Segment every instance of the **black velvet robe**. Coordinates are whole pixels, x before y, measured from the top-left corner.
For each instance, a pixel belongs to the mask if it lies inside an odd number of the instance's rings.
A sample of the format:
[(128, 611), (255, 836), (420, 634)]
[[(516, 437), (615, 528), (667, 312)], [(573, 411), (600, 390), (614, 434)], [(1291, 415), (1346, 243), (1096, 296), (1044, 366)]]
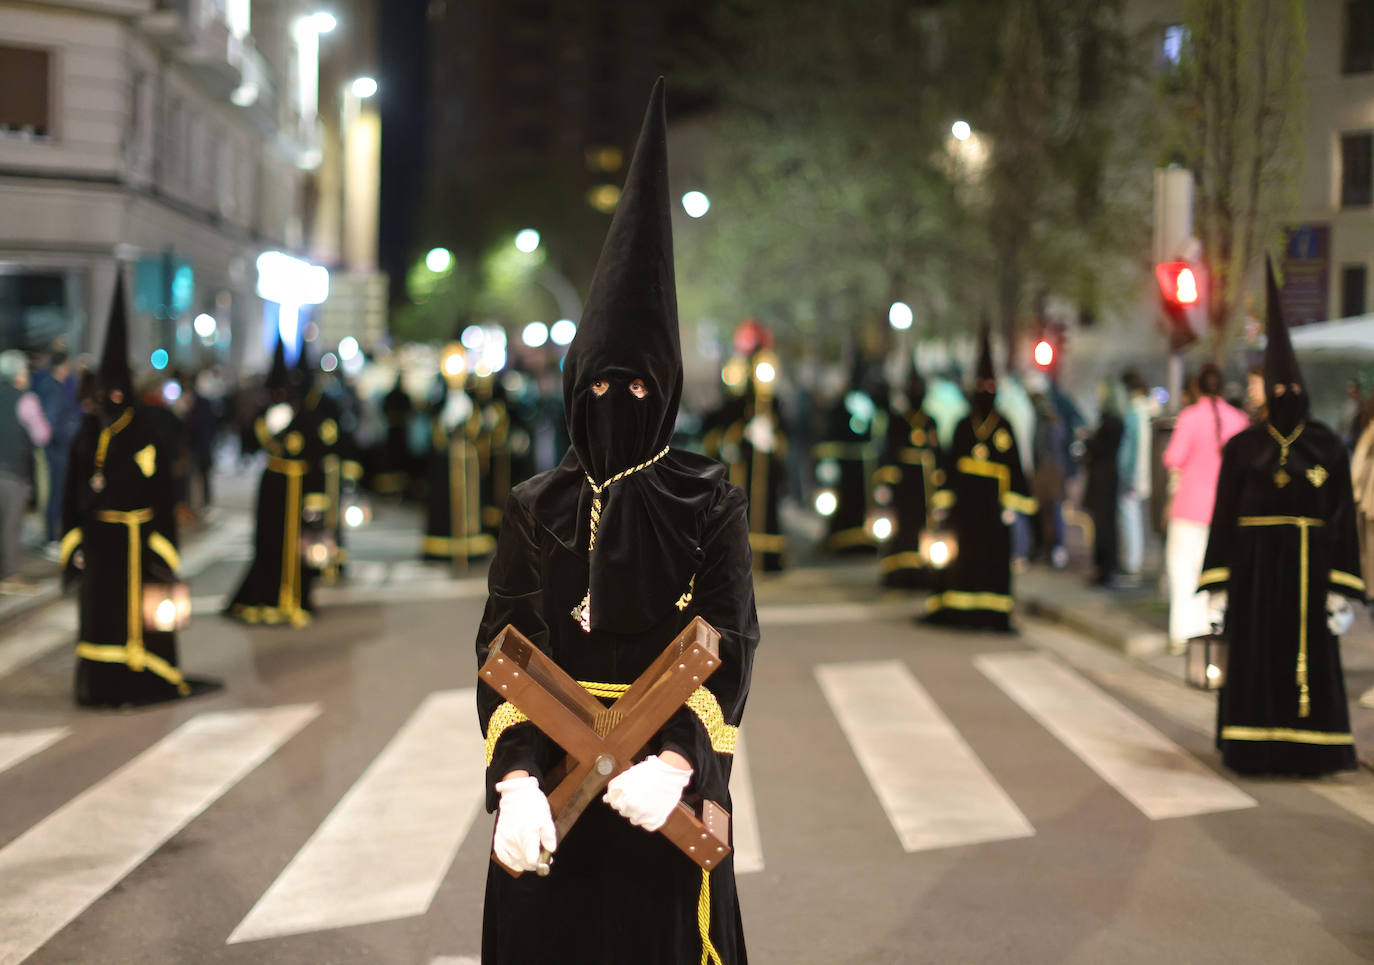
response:
[(1201, 589), (1228, 591), (1225, 633), (1229, 640), (1227, 676), (1220, 694), (1217, 741), (1226, 765), (1239, 772), (1313, 775), (1356, 767), (1338, 641), (1328, 630), (1325, 605), (1328, 593), (1342, 594), (1359, 606), (1364, 595), (1348, 458), (1340, 438), (1323, 425), (1309, 422), (1280, 466), (1280, 447), (1263, 424), (1242, 431), (1225, 445)]
[[(785, 536), (782, 532), (780, 517), (780, 501), (784, 484), (786, 441), (776, 398), (764, 403), (762, 413), (758, 397), (751, 392), (744, 400), (736, 420), (724, 429), (721, 446), (731, 482), (748, 494), (750, 545), (760, 569), (771, 572), (781, 571), (784, 567)], [(771, 452), (755, 446), (747, 428), (757, 414), (770, 421), (773, 442)]]
[(1010, 527), (1002, 520), (1005, 509), (1032, 515), (1036, 510), (1021, 463), (1016, 442), (1009, 423), (994, 411), (984, 420), (974, 413), (960, 421), (944, 460), (945, 486), (933, 499), (935, 506), (948, 508), (958, 544), (957, 556), (940, 580), (940, 588), (926, 601), (926, 619), (934, 623), (964, 627), (1010, 631), (1012, 606), (1010, 561), (1011, 553)]
[(411, 487), (413, 458), (409, 444), (409, 420), (414, 408), (412, 401), (399, 384), (383, 397), (382, 411), (386, 426), (385, 434), (375, 455), (371, 482), (373, 490), (380, 495), (408, 495)]
[(869, 433), (855, 431), (851, 424), (852, 417), (842, 398), (828, 414), (826, 441), (813, 445), (811, 454), (816, 467), (817, 481), (822, 487), (834, 491), (838, 507), (828, 519), (824, 549), (833, 552), (870, 552), (875, 544), (867, 528), (871, 476), (877, 468), (878, 449)]
[[(426, 520), (422, 544), (422, 558), (444, 562), (477, 557), (492, 553), (497, 540), (483, 529), (481, 495), (481, 470), (475, 438), (480, 426), (480, 415), (476, 410), (450, 432), (444, 427), (441, 410), (434, 413), (431, 429), (431, 449), (427, 473)], [(456, 532), (453, 524), (455, 519), (460, 523)]]
[(931, 499), (941, 485), (940, 452), (937, 430), (933, 419), (920, 410), (903, 412), (893, 410), (889, 416), (882, 465), (874, 475), (875, 503), (882, 505), (876, 497), (879, 487), (886, 487), (891, 499), (885, 506), (893, 512), (894, 533), (880, 548), (880, 571), (885, 586), (916, 588), (930, 586), (931, 572), (919, 551), (921, 534), (926, 528)]
[(302, 454), (311, 465), (303, 481), (303, 507), (307, 516), (322, 515), (322, 522), (309, 522), (304, 524), (333, 534), (337, 548), (334, 558), (323, 569), (314, 571), (327, 584), (334, 584), (342, 577), (347, 561), (346, 528), (342, 516), (342, 504), (345, 487), (356, 484), (361, 475), (356, 444), (342, 424), (342, 411), (338, 403), (317, 386), (305, 395), (300, 418), (302, 426), (307, 426), (312, 439)]
[[(62, 562), (69, 579), (80, 575), (79, 616), (75, 693), (78, 704), (100, 706), (142, 704), (189, 694), (190, 690), (179, 669), (176, 633), (144, 629), (142, 603), (144, 583), (174, 583), (179, 562), (176, 545), (174, 476), (171, 455), (164, 447), (154, 422), (140, 409), (124, 408), (106, 430), (94, 415), (85, 416), (73, 442), (64, 494)], [(78, 554), (85, 566), (77, 568)]]
[(299, 629), (310, 624), (314, 609), (311, 594), (315, 573), (302, 559), (301, 546), (307, 476), (322, 486), (312, 459), (318, 459), (323, 449), (318, 416), (298, 410), (289, 425), (275, 436), (267, 430), (264, 414), (256, 419), (255, 435), (270, 458), (261, 478), (257, 501), (254, 557), (240, 585), (227, 604), (225, 614), (251, 624), (288, 624)]
[[(684, 755), (695, 771), (683, 799), (690, 803), (706, 798), (731, 808), (728, 788), (736, 730), (744, 710), (759, 633), (752, 586), (747, 503), (744, 493), (724, 480), (719, 466), (702, 457), (675, 449), (645, 473), (657, 474), (653, 484), (673, 487), (697, 510), (690, 522), (702, 551), (695, 575), (683, 581), (677, 605), (670, 604), (656, 625), (641, 633), (584, 632), (571, 613), (588, 587), (587, 517), (591, 493), (575, 457), (513, 489), (490, 573), (490, 595), (477, 639), (478, 666), (486, 659), (489, 642), (510, 622), (583, 684), (630, 684), (693, 617), (700, 615), (720, 632), (721, 665), (689, 707), (682, 708), (644, 750), (645, 755), (671, 749)], [(483, 963), (586, 965), (698, 964), (704, 951), (699, 911), (708, 911), (708, 940), (724, 965), (746, 961), (731, 858), (710, 872), (708, 877), (662, 836), (632, 826), (597, 797), (559, 846), (548, 878), (527, 874), (516, 880), (494, 864), (489, 865), (484, 916)], [(542, 778), (564, 755), (488, 687), (478, 685), (478, 712), (488, 742), (488, 810), (499, 803), (493, 786), (512, 770), (525, 769)], [(615, 543), (645, 536), (622, 532)], [(610, 692), (589, 687), (599, 697)]]
[(1113, 581), (1119, 566), (1118, 514), (1119, 510), (1119, 454), (1125, 426), (1119, 415), (1104, 410), (1097, 429), (1087, 443), (1087, 478), (1085, 505), (1093, 524), (1093, 543), (1094, 581), (1105, 586)]
[(492, 386), (479, 388), (478, 395), (486, 394), (486, 398), (478, 403), (471, 419), (476, 421), (477, 432), (472, 436), (479, 465), (482, 526), (493, 538), (499, 530), (504, 508), (512, 486), (512, 456), (510, 448), (510, 416), (503, 395), (492, 395)]

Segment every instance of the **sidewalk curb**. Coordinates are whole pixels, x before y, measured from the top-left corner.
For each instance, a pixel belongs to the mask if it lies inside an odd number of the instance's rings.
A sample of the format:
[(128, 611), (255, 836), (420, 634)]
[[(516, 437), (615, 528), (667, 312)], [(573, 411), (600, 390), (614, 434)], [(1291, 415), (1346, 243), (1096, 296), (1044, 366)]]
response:
[(1093, 607), (1076, 607), (1057, 603), (1040, 596), (1028, 596), (1020, 602), (1028, 615), (1062, 625), (1107, 647), (1136, 660), (1162, 655), (1167, 650), (1167, 634), (1126, 613), (1118, 612), (1110, 615), (1110, 619), (1103, 619), (1101, 614), (1093, 613)]

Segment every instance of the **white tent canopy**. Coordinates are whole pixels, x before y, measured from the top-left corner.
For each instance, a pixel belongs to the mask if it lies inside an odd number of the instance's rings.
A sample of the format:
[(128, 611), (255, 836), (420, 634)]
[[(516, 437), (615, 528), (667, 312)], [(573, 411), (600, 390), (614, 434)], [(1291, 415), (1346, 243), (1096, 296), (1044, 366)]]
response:
[(1362, 356), (1374, 355), (1374, 313), (1295, 327), (1290, 330), (1290, 337), (1296, 351), (1303, 353), (1331, 353), (1354, 354)]

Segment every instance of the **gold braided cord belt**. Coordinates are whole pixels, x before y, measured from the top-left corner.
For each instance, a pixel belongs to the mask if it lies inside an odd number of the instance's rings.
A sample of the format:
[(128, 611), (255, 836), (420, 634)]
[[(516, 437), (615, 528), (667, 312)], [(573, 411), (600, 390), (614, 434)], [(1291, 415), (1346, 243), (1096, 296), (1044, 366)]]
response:
[[(739, 728), (726, 723), (718, 700), (710, 690), (702, 685), (688, 699), (685, 704), (700, 720), (707, 733), (714, 751), (725, 754), (734, 754)], [(488, 767), (492, 762), (497, 743), (504, 732), (511, 727), (529, 719), (510, 702), (504, 702), (496, 708), (489, 720), (485, 740), (485, 763)], [(577, 681), (592, 696), (605, 699), (614, 699), (628, 691), (630, 685)]]

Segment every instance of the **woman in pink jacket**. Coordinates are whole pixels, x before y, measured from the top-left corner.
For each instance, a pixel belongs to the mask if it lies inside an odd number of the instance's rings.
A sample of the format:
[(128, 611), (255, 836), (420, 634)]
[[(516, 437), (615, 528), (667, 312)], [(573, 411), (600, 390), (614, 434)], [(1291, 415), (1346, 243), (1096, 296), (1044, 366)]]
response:
[(1221, 370), (1209, 363), (1203, 367), (1198, 377), (1200, 400), (1182, 410), (1163, 456), (1164, 466), (1170, 471), (1173, 489), (1166, 540), (1166, 564), (1170, 589), (1170, 652), (1182, 653), (1189, 639), (1209, 632), (1206, 599), (1197, 589), (1209, 533), (1221, 461), (1221, 450), (1227, 440), (1250, 424), (1246, 415), (1219, 398), (1222, 382)]

